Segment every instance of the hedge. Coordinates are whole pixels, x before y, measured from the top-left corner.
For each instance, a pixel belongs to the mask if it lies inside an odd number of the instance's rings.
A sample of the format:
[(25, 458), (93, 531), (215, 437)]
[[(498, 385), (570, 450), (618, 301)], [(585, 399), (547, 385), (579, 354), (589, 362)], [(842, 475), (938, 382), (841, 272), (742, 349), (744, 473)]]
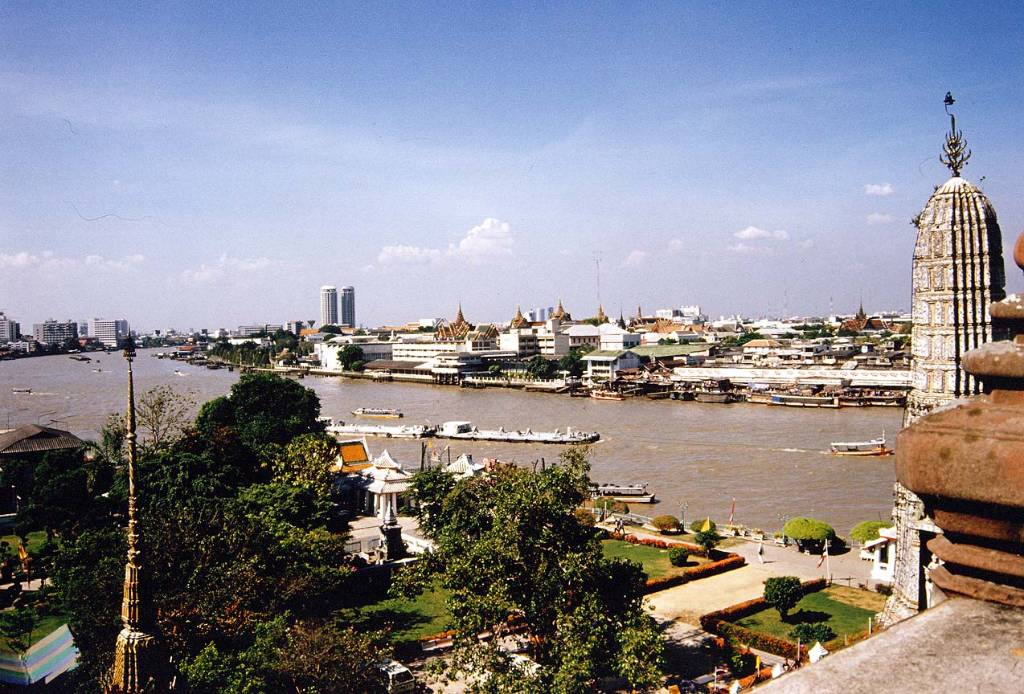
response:
[(745, 560), (742, 556), (731, 554), (723, 559), (687, 569), (680, 574), (670, 575), (648, 579), (645, 584), (645, 594), (655, 592), (696, 580), (728, 571), (745, 565)]

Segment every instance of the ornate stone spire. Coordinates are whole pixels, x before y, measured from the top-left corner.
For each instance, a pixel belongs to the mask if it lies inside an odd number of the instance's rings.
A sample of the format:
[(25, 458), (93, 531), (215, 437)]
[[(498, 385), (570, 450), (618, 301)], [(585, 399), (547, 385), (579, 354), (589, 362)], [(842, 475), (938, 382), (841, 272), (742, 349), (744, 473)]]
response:
[(457, 314), (452, 324), (460, 325), (466, 323), (461, 305), (461, 301), (458, 306)]
[(954, 177), (959, 177), (962, 169), (967, 163), (972, 153), (966, 146), (966, 142), (961, 131), (956, 129), (955, 114), (949, 113), (949, 107), (953, 105), (956, 101), (948, 91), (944, 101), (947, 113), (950, 117), (951, 126), (944, 145), (944, 156), (940, 155), (940, 162), (946, 165), (951, 171)]
[(511, 322), (510, 328), (515, 329), (519, 328), (527, 322), (521, 311), (521, 307), (517, 305), (516, 313)]
[(128, 494), (128, 545), (121, 613), (122, 629), (117, 637), (113, 665), (106, 691), (112, 694), (129, 694), (165, 690), (169, 688), (170, 676), (169, 659), (158, 636), (152, 599), (144, 573), (144, 552), (138, 513), (140, 486), (137, 476), (136, 422), (132, 362), (135, 356), (134, 345), (130, 341), (123, 352), (128, 364), (128, 409), (126, 419)]

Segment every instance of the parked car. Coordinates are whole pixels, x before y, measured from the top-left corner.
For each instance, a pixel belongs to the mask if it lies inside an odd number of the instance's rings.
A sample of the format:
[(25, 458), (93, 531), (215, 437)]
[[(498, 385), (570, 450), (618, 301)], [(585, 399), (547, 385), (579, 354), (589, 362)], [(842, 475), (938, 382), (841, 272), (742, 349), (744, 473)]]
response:
[(414, 676), (408, 668), (396, 660), (388, 660), (379, 663), (377, 667), (381, 674), (384, 686), (384, 691), (390, 694), (397, 694), (407, 692), (414, 692), (417, 684)]

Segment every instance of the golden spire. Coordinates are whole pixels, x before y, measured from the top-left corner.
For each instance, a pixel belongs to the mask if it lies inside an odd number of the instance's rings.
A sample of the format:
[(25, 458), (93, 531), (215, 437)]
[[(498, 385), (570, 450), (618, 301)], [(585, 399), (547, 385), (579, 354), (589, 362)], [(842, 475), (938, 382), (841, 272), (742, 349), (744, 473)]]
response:
[(138, 515), (140, 486), (137, 476), (137, 440), (132, 363), (135, 356), (134, 345), (130, 340), (123, 351), (128, 364), (128, 409), (126, 419), (128, 494), (128, 545), (121, 613), (122, 629), (117, 637), (113, 665), (106, 691), (112, 694), (133, 694), (145, 691), (168, 690), (169, 660), (157, 635), (152, 597), (143, 574), (143, 546)]
[(559, 298), (558, 304), (556, 310), (549, 316), (552, 318), (556, 318), (560, 320), (565, 318), (566, 313), (561, 298)]
[(466, 323), (463, 313), (461, 302), (459, 302), (458, 307), (457, 314), (452, 324), (460, 325)]
[(603, 308), (603, 305), (599, 304), (598, 312), (596, 317), (599, 323), (604, 323), (608, 322), (607, 317)]
[(527, 322), (521, 311), (521, 307), (517, 305), (516, 313), (511, 322), (510, 327), (513, 329), (517, 329)]
[(959, 177), (962, 169), (967, 163), (972, 153), (967, 147), (962, 132), (957, 130), (955, 120), (955, 115), (949, 112), (949, 107), (953, 105), (955, 101), (950, 92), (947, 92), (944, 102), (947, 114), (950, 116), (951, 126), (944, 145), (944, 156), (940, 155), (940, 162), (947, 166), (952, 172), (954, 177)]

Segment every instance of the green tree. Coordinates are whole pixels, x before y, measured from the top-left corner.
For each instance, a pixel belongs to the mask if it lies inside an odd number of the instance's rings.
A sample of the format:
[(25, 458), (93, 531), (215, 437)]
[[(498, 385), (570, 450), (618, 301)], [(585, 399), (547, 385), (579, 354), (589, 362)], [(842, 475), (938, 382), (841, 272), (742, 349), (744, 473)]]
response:
[(743, 345), (753, 340), (760, 339), (766, 339), (766, 336), (760, 333), (755, 331), (750, 331), (752, 332), (747, 332), (739, 336), (736, 341), (738, 345)]
[(272, 472), (274, 480), (294, 485), (312, 487), (325, 497), (329, 496), (333, 482), (332, 466), (337, 456), (337, 445), (329, 435), (318, 432), (298, 435), (288, 443), (283, 452), (272, 460)]
[(811, 644), (815, 642), (826, 643), (832, 640), (836, 637), (836, 632), (827, 624), (822, 622), (820, 623), (803, 623), (798, 625), (788, 633), (791, 640), (798, 640), (802, 643)]
[[(539, 472), (511, 466), (497, 470), (489, 476), (460, 480), (441, 502), (442, 513), (431, 514), (434, 549), (414, 570), (403, 573), (398, 583), (413, 591), (437, 579), (452, 594), (449, 600), (456, 647), (445, 667), (452, 673), (473, 673), (480, 678), (480, 691), (575, 692), (587, 689), (598, 676), (621, 675), (635, 688), (649, 687), (659, 681), (663, 647), (658, 630), (641, 606), (645, 578), (639, 565), (628, 561), (604, 559), (597, 535), (574, 517), (574, 511), (589, 494), (587, 452), (575, 447), (563, 454), (561, 464)], [(499, 636), (507, 632), (512, 618), (524, 627), (536, 668), (517, 668), (494, 642), (481, 643), (476, 635), (489, 630)]]
[(569, 353), (561, 358), (558, 363), (558, 369), (569, 373), (569, 375), (577, 378), (581, 376), (585, 368), (581, 352), (576, 349), (571, 349)]
[(669, 560), (672, 565), (678, 567), (684, 566), (688, 563), (690, 552), (684, 547), (674, 547), (669, 552)]
[(318, 419), (320, 411), (319, 400), (313, 391), (294, 381), (269, 373), (244, 374), (231, 389), (229, 397), (233, 424), (241, 441), (253, 451), (257, 451), (267, 444), (287, 445), (292, 438), (301, 434), (322, 431), (325, 426)]
[(797, 542), (799, 548), (821, 549), (825, 542), (835, 540), (836, 536), (834, 529), (825, 522), (805, 517), (796, 517), (789, 520), (783, 528), (783, 533)]
[(35, 606), (28, 605), (0, 611), (0, 637), (6, 640), (8, 646), (17, 653), (24, 653), (32, 644), (32, 633), (39, 620), (39, 614)]
[(783, 622), (787, 620), (789, 611), (795, 607), (803, 595), (801, 584), (799, 578), (794, 576), (777, 576), (766, 579), (764, 585), (764, 599), (769, 606), (777, 609)]
[(142, 448), (148, 451), (166, 446), (182, 436), (187, 426), (191, 425), (191, 415), (195, 402), (191, 393), (182, 393), (167, 385), (159, 385), (145, 391), (138, 400), (137, 413), (140, 436), (139, 441)]
[(711, 530), (696, 532), (694, 540), (704, 551), (706, 556), (710, 556), (710, 552), (720, 543), (723, 538), (718, 534), (716, 530), (712, 528)]
[(359, 346), (354, 344), (346, 344), (339, 352), (339, 360), (344, 370), (356, 371), (355, 365), (365, 363), (365, 357), (363, 349)]
[(545, 380), (553, 377), (557, 368), (556, 364), (541, 355), (536, 355), (527, 362), (527, 371), (529, 375), (538, 380)]
[(456, 486), (456, 477), (441, 467), (432, 467), (414, 474), (410, 482), (410, 493), (416, 501), (415, 513), (420, 529), (430, 537), (444, 530), (446, 523), (444, 516), (445, 505)]
[(852, 528), (850, 535), (852, 539), (862, 544), (878, 539), (880, 529), (890, 526), (892, 524), (882, 521), (863, 521)]
[(652, 519), (651, 524), (661, 532), (664, 533), (672, 533), (682, 531), (682, 526), (677, 517), (666, 514), (664, 515), (659, 515)]

